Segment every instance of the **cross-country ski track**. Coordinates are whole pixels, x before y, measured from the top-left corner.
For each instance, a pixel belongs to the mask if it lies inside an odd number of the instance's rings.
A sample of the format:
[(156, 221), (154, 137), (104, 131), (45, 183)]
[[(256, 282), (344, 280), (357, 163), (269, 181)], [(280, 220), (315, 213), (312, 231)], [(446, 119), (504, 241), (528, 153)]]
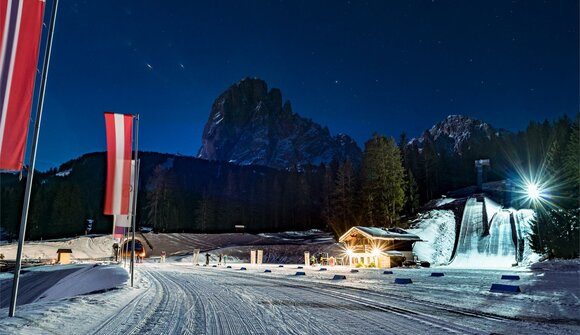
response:
[[(367, 333), (382, 334), (475, 334), (506, 333), (525, 329), (527, 333), (560, 334), (567, 329), (554, 325), (546, 324), (544, 320), (515, 320), (495, 315), (451, 308), (447, 305), (415, 300), (394, 289), (393, 294), (339, 285), (329, 279), (328, 283), (299, 279), (290, 272), (284, 276), (273, 276), (256, 269), (241, 272), (238, 265), (228, 269), (224, 267), (217, 268), (168, 263), (164, 264), (147, 263), (138, 265), (136, 289), (115, 294), (133, 294), (132, 299), (124, 299), (124, 303), (113, 305), (104, 318), (96, 318), (86, 323), (82, 333), (101, 334), (341, 334)], [(103, 299), (97, 295), (91, 295), (88, 300)]]

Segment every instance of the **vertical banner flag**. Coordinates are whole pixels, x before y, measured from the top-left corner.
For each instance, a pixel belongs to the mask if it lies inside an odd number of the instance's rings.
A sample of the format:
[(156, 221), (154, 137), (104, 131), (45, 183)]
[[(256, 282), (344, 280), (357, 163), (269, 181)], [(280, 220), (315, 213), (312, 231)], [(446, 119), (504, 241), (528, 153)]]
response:
[(122, 240), (124, 236), (125, 232), (125, 228), (124, 227), (120, 227), (115, 225), (114, 231), (113, 234), (113, 238), (116, 239)]
[(131, 217), (132, 219), (131, 207), (133, 203), (134, 192), (135, 190), (134, 186), (135, 172), (135, 160), (131, 160), (131, 184), (129, 202), (130, 214), (128, 215), (115, 215), (115, 226), (118, 227), (131, 227)]
[(0, 0), (0, 154), (0, 170), (20, 170), (23, 164), (30, 114), (32, 102), (42, 27), (45, 0)]
[(132, 138), (133, 119), (132, 115), (117, 114), (106, 111), (105, 116), (107, 140), (107, 172), (104, 215), (130, 215), (131, 172)]

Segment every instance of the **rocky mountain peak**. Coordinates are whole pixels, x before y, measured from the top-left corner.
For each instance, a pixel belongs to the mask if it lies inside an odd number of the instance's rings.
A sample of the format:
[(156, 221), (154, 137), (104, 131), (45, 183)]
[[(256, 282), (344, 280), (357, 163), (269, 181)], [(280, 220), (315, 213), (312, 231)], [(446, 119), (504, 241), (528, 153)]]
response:
[(463, 115), (449, 115), (442, 121), (436, 124), (426, 131), (418, 139), (413, 139), (408, 143), (417, 145), (419, 148), (423, 146), (425, 142), (432, 142), (441, 150), (446, 150), (447, 152), (461, 155), (464, 151), (470, 149), (473, 144), (479, 144), (491, 141), (493, 137), (500, 136), (503, 130), (496, 130), (490, 125), (482, 121)]
[(266, 82), (256, 78), (246, 78), (233, 85), (215, 100), (202, 136), (202, 145), (198, 154), (198, 158), (232, 162), (244, 165), (255, 164), (284, 169), (296, 165), (329, 163), (335, 158), (341, 160), (348, 158), (356, 163), (360, 162), (362, 154), (360, 149), (350, 137), (341, 134), (336, 137), (331, 136), (328, 128), (323, 127), (309, 119), (304, 118), (294, 113), (289, 101), (283, 102), (281, 90), (276, 88), (268, 89)]
[(429, 131), (431, 135), (436, 139), (443, 136), (460, 139), (470, 136), (475, 131), (481, 131), (488, 134), (491, 128), (487, 123), (462, 115), (449, 115), (442, 121), (433, 126)]

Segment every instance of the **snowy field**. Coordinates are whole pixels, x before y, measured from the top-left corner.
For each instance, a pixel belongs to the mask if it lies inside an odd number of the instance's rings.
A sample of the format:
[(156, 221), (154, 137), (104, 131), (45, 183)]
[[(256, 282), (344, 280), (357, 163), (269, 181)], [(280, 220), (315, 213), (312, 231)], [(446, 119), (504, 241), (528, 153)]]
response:
[[(26, 273), (22, 277), (26, 287), (43, 286), (34, 292), (21, 293), (23, 305), (18, 306), (16, 318), (8, 318), (7, 304), (0, 308), (0, 334), (294, 334), (446, 334), (450, 333), (463, 334), (577, 334), (580, 330), (580, 282), (578, 261), (544, 263), (528, 269), (520, 268), (515, 271), (454, 269), (443, 267), (428, 269), (393, 269), (392, 275), (376, 269), (359, 269), (359, 273), (351, 273), (348, 267), (326, 267), (327, 271), (320, 271), (320, 266), (298, 269), (298, 265), (254, 265), (235, 263), (217, 267), (194, 266), (188, 258), (170, 257), (167, 263), (159, 264), (155, 258), (136, 266), (135, 288), (128, 287), (126, 271), (119, 265), (91, 264), (40, 267)], [(523, 293), (513, 294), (488, 292), (492, 283), (519, 285)], [(4, 274), (0, 283), (3, 303), (11, 280)], [(520, 281), (500, 280), (502, 274), (520, 275)], [(410, 278), (414, 283), (403, 285), (394, 283), (394, 278)], [(431, 277), (431, 272), (444, 272), (444, 277)], [(346, 280), (331, 280), (337, 274), (346, 276)], [(295, 276), (297, 271), (303, 271), (305, 276)], [(48, 273), (50, 284), (44, 285)]]
[[(377, 269), (355, 269), (339, 266), (322, 269), (318, 266), (299, 268), (304, 251), (340, 253), (340, 249), (329, 234), (317, 231), (264, 234), (145, 234), (149, 259), (136, 265), (135, 286), (130, 288), (126, 264), (101, 261), (112, 256), (111, 235), (26, 243), (23, 258), (30, 260), (55, 258), (57, 248), (72, 248), (74, 264), (30, 267), (22, 273), (17, 318), (7, 318), (13, 273), (0, 273), (0, 334), (362, 334), (580, 334), (580, 261), (551, 261), (516, 267), (476, 269), (446, 265), (451, 255), (455, 238), (455, 220), (452, 211), (435, 209), (421, 214), (410, 231), (419, 235), (425, 242), (417, 243), (414, 250), (421, 260), (427, 260), (435, 265), (430, 268), (394, 268), (391, 275)], [(490, 293), (491, 284), (518, 285), (522, 293)], [(250, 250), (264, 249), (264, 265), (248, 265)], [(210, 252), (210, 267), (193, 264), (191, 253), (194, 248), (201, 248), (200, 262), (205, 261), (204, 254)], [(15, 244), (0, 245), (0, 251), (9, 259), (15, 257)], [(519, 211), (516, 219), (526, 224), (531, 214)], [(227, 266), (217, 264), (217, 254), (227, 255)], [(161, 249), (168, 253), (167, 263), (158, 263)], [(409, 278), (413, 283), (396, 285), (395, 278)], [(520, 280), (504, 280), (501, 275), (517, 275)], [(334, 275), (343, 275), (345, 279), (333, 280)], [(439, 277), (431, 276), (432, 272), (444, 273)]]

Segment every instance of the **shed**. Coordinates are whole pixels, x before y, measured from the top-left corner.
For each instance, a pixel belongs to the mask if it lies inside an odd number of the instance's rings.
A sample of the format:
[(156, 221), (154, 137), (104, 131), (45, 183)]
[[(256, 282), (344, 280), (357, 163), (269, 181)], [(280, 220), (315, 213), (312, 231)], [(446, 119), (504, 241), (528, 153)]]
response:
[(58, 256), (57, 257), (57, 263), (64, 264), (70, 264), (70, 257), (72, 253), (72, 250), (70, 249), (58, 249), (57, 252)]
[(356, 226), (351, 228), (339, 238), (339, 242), (344, 244), (347, 252), (349, 263), (351, 265), (362, 264), (360, 265), (382, 268), (389, 268), (395, 266), (401, 265), (405, 259), (414, 260), (413, 247), (414, 243), (422, 241), (419, 236), (409, 233), (402, 229), (398, 228), (384, 228), (374, 227)]

